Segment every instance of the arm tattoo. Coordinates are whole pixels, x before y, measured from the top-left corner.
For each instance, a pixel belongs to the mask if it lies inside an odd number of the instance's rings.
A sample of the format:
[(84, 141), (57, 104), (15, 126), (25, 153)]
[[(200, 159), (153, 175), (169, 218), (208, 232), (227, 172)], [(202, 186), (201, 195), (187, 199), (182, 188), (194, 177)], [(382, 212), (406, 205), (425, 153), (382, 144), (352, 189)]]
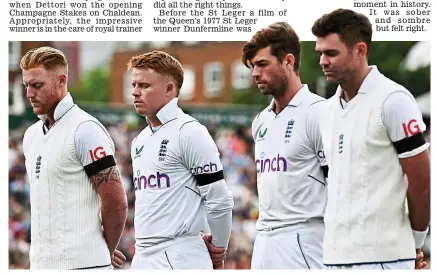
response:
[(91, 177), (91, 182), (92, 180), (93, 186), (97, 189), (100, 185), (100, 184), (111, 181), (115, 181), (120, 182), (120, 174), (116, 166), (113, 166), (108, 168), (101, 171), (95, 175)]

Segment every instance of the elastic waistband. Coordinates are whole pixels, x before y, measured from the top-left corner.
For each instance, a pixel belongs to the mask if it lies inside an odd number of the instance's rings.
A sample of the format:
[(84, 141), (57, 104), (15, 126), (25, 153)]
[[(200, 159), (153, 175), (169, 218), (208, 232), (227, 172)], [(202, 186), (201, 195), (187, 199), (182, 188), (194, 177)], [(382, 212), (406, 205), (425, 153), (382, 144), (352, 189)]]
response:
[(145, 248), (137, 246), (138, 245), (135, 246), (136, 254), (138, 254), (138, 256), (147, 257), (164, 252), (167, 249), (171, 246), (187, 242), (197, 241), (201, 240), (203, 242), (199, 234), (194, 236), (184, 236), (178, 237), (172, 240), (167, 241), (150, 247)]
[(268, 228), (260, 230), (258, 230), (258, 234), (264, 236), (272, 236), (284, 234), (302, 233), (309, 232), (324, 232), (324, 228), (325, 228), (323, 220), (313, 219), (315, 220), (310, 220), (308, 221), (286, 226), (273, 228), (268, 227)]

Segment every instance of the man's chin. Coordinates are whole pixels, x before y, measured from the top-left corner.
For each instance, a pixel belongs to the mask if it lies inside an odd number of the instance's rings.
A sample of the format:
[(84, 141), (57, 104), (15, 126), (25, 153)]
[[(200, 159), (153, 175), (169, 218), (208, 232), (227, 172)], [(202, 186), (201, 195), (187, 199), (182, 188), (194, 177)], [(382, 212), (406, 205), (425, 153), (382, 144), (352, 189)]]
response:
[(142, 116), (147, 117), (147, 114), (145, 110), (141, 108), (135, 108), (135, 109), (137, 113), (138, 114)]
[(45, 115), (45, 113), (41, 108), (37, 107), (33, 107), (33, 112), (37, 115)]
[(270, 90), (268, 89), (260, 89), (261, 94), (264, 95), (271, 95), (272, 94)]
[(329, 82), (330, 82), (338, 84), (339, 82), (337, 78), (333, 76), (326, 76), (326, 80)]

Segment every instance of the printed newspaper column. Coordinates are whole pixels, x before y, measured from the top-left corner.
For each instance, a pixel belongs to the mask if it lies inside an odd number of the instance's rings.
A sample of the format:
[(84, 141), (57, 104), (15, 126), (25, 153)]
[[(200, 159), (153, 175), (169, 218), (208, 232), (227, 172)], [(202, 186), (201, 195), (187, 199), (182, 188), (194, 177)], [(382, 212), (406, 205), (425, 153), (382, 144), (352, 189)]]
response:
[(430, 26), (431, 22), (431, 6), (430, 1), (354, 1), (354, 9), (367, 15), (368, 15), (374, 25), (374, 31), (379, 32), (384, 32), (388, 33), (393, 32), (403, 32), (407, 33), (426, 32)]
[[(225, 0), (206, 1), (202, 0), (190, 1), (178, 1), (156, 0), (152, 6), (154, 10), (153, 27), (153, 32), (166, 33), (195, 33), (199, 32), (218, 33), (229, 33), (233, 32), (248, 33), (252, 33), (252, 27), (257, 24), (260, 17), (268, 17), (287, 16), (287, 10), (272, 10), (264, 8), (259, 8), (260, 5), (253, 5), (249, 8), (242, 4), (243, 1)], [(244, 3), (248, 4), (248, 0)]]
[(141, 32), (143, 27), (142, 10), (143, 0), (128, 0), (124, 1), (106, 0), (81, 0), (59, 1), (36, 1), (27, 0), (23, 1), (9, 2), (10, 12), (9, 28), (10, 32), (24, 32), (28, 33), (37, 32), (83, 33), (87, 32), (110, 33)]

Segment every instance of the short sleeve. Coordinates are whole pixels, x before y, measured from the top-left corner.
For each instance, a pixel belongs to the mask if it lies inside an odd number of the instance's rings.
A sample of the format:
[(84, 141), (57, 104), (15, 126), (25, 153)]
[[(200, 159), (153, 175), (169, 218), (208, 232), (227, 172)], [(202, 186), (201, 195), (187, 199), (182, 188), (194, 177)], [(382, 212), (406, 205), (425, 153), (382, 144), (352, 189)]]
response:
[(384, 102), (382, 108), (382, 120), (384, 125), (387, 130), (389, 138), (394, 144), (398, 152), (398, 156), (401, 158), (410, 157), (418, 154), (426, 150), (429, 146), (429, 144), (425, 142), (421, 134), (426, 130), (426, 126), (423, 120), (421, 112), (417, 104), (412, 97), (404, 92), (397, 92), (390, 94)]
[(220, 154), (214, 141), (205, 126), (196, 121), (192, 121), (183, 125), (180, 131), (180, 142), (181, 156), (184, 163), (187, 168), (195, 177), (199, 186), (205, 185), (223, 179), (223, 167), (220, 160)]
[(257, 124), (260, 114), (258, 114), (254, 119), (251, 126), (252, 137), (255, 142), (256, 138)]
[(324, 100), (312, 104), (308, 109), (306, 127), (307, 125), (307, 133), (311, 148), (313, 148), (322, 167), (327, 165), (323, 147), (322, 138), (319, 126), (320, 115), (321, 116), (323, 112), (323, 105), (325, 101)]
[(113, 142), (107, 131), (103, 126), (98, 123), (94, 121), (87, 121), (80, 124), (77, 129), (75, 135), (75, 146), (78, 158), (82, 165), (86, 166), (98, 160), (107, 156), (114, 155), (115, 147)]

